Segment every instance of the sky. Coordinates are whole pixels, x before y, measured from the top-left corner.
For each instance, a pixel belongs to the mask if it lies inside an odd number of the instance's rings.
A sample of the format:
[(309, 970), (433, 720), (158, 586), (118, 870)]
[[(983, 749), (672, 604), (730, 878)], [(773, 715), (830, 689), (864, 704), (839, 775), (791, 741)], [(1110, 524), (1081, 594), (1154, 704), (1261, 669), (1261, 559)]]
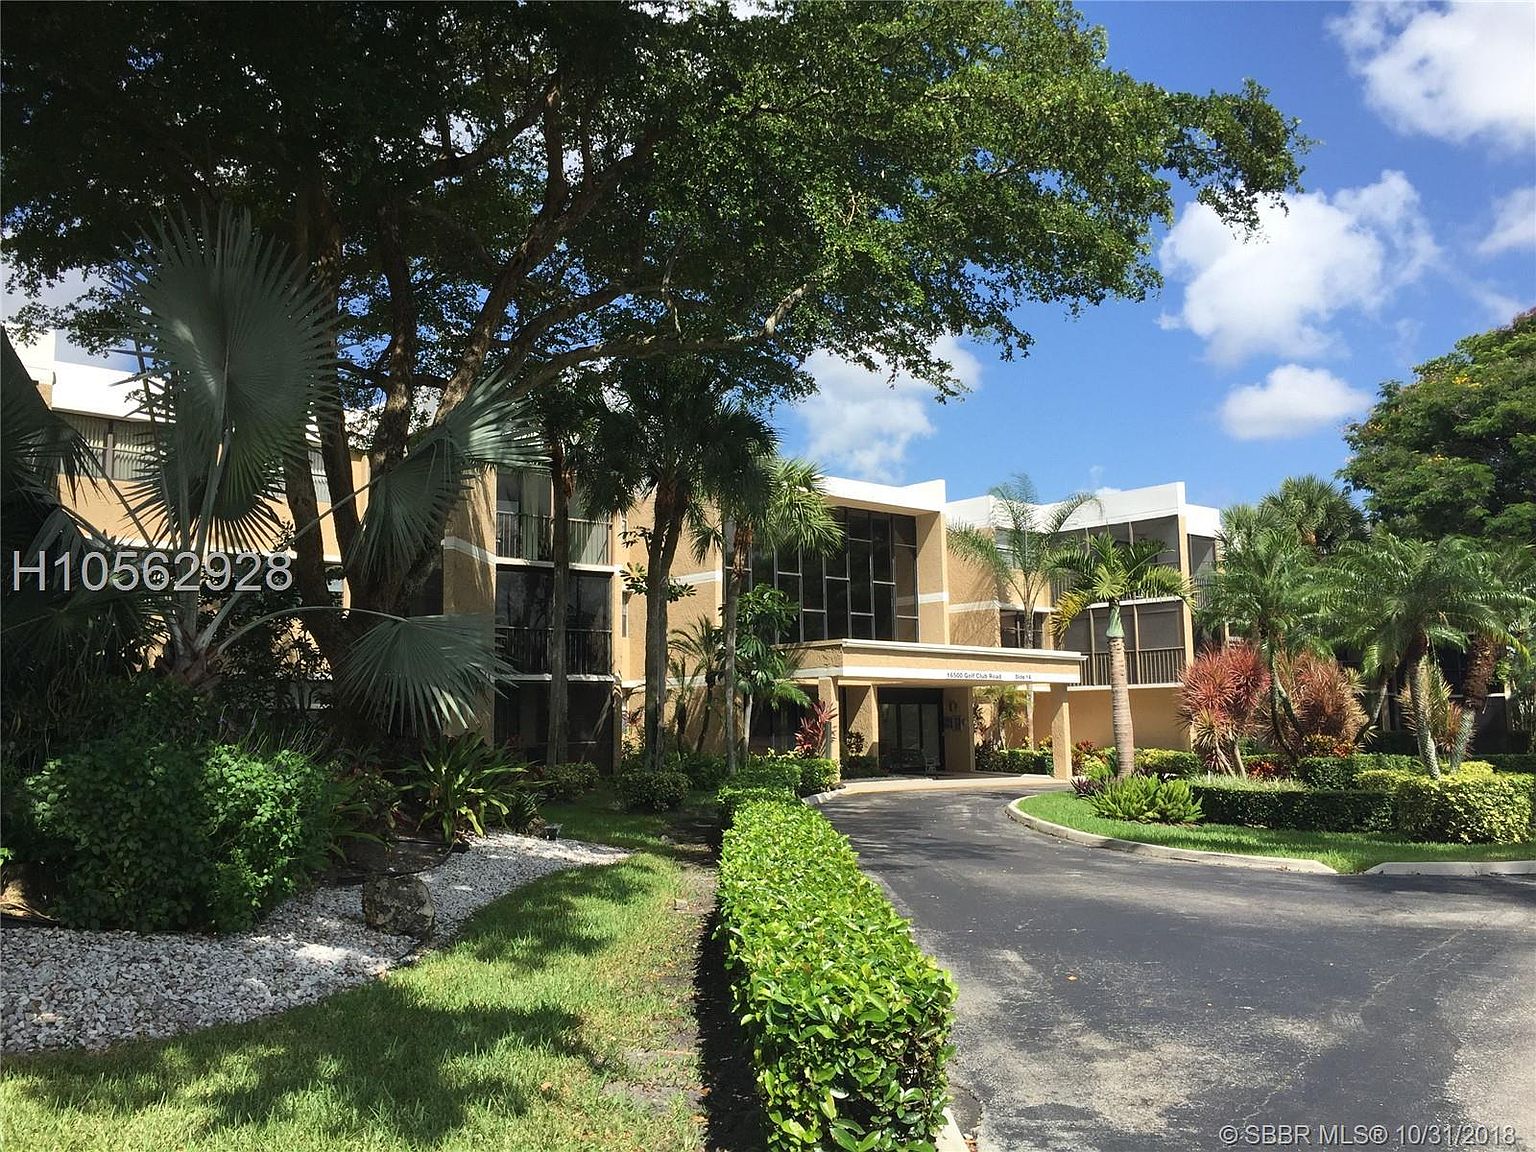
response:
[(780, 417), (783, 447), (816, 460), (827, 473), (897, 484), (945, 478), (951, 500), (973, 496), (1023, 471), (1047, 500), (1083, 489), (1124, 488), (1184, 479), (1190, 501), (1218, 506), (1257, 499), (1288, 475), (1310, 472), (1331, 476), (1348, 458), (1342, 427), (1368, 410), (1383, 381), (1412, 379), (1413, 366), (1449, 352), (1459, 338), (1502, 324), (1536, 303), (1536, 4), (1119, 3), (1080, 3), (1086, 19), (1107, 29), (1110, 65), (1169, 89), (1234, 91), (1252, 77), (1316, 144), (1303, 158), (1302, 193), (1287, 197), (1288, 212), (1266, 211), (1261, 236), (1246, 241), (1230, 232), (1182, 186), (1175, 187), (1176, 220), (1154, 234), (1154, 260), (1165, 280), (1162, 292), (1142, 302), (1112, 301), (1070, 319), (1059, 307), (1027, 306), (1015, 315), (1036, 340), (1028, 356), (1004, 363), (985, 342), (947, 336), (939, 346), (972, 393), (941, 407), (917, 382), (873, 374), (822, 353), (808, 363), (820, 391)]

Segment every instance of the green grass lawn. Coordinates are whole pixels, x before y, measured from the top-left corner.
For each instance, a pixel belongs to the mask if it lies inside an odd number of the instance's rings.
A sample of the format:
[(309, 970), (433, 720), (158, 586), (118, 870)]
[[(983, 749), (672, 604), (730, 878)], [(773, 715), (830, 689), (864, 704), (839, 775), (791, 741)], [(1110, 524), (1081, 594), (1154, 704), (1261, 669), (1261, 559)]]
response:
[(1451, 861), (1536, 859), (1536, 843), (1455, 845), (1402, 841), (1383, 834), (1275, 830), (1229, 825), (1209, 824), (1189, 827), (1146, 824), (1101, 818), (1094, 814), (1088, 803), (1067, 792), (1052, 792), (1025, 798), (1020, 809), (1039, 818), (1086, 832), (1122, 839), (1187, 849), (1315, 859), (1341, 872), (1359, 872), (1386, 861)]
[[(703, 1148), (704, 1127), (697, 1113), (700, 1076), (690, 1009), (700, 917), (672, 906), (682, 896), (699, 912), (712, 905), (711, 876), (670, 857), (638, 855), (621, 864), (568, 871), (534, 882), (480, 911), (457, 942), (375, 982), (275, 1017), (170, 1039), (127, 1044), (100, 1054), (62, 1053), (7, 1059), (0, 1085), (0, 1143), (10, 1152), (99, 1149), (108, 1152), (156, 1152), (167, 1149), (267, 1152), (416, 1149), (581, 1150), (690, 1150)], [(625, 835), (657, 837), (638, 824)]]
[(596, 790), (574, 801), (542, 804), (539, 812), (548, 822), (561, 824), (561, 837), (609, 844), (637, 851), (647, 851), (701, 863), (709, 860), (708, 831), (716, 824), (716, 809), (713, 792), (691, 792), (681, 811), (660, 813), (623, 811), (605, 783)]

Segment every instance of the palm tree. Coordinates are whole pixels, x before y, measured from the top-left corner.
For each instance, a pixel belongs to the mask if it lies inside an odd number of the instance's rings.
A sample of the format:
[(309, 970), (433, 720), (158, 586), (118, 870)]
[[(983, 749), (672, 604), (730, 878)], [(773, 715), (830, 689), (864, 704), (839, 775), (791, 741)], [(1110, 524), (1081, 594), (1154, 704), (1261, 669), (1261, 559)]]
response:
[(988, 571), (1000, 597), (1020, 606), (1029, 614), (1029, 647), (1039, 647), (1039, 625), (1034, 606), (1048, 595), (1062, 546), (1057, 539), (1068, 519), (1085, 505), (1101, 506), (1094, 493), (1078, 492), (1053, 505), (1041, 506), (1032, 480), (1021, 472), (1008, 482), (994, 487), (989, 491), (1003, 514), (1004, 523), (990, 527), (956, 526), (949, 529), (947, 542), (951, 551)]
[[(1343, 634), (1359, 637), (1374, 647), (1376, 664), (1395, 672), (1407, 670), (1410, 702), (1416, 716), (1425, 717), (1430, 693), (1429, 663), (1436, 645), (1465, 650), (1470, 636), (1483, 632), (1498, 635), (1508, 626), (1501, 595), (1496, 591), (1489, 556), (1472, 541), (1454, 536), (1435, 541), (1410, 540), (1379, 530), (1365, 541), (1345, 543), (1340, 549), (1326, 585), (1328, 609)], [(1415, 724), (1420, 758), (1433, 778), (1441, 775), (1430, 724)]]
[(1081, 547), (1059, 557), (1057, 571), (1067, 580), (1067, 589), (1058, 599), (1053, 619), (1054, 633), (1060, 641), (1072, 621), (1090, 606), (1107, 604), (1109, 615), (1106, 635), (1110, 651), (1111, 716), (1117, 755), (1117, 777), (1126, 778), (1134, 771), (1134, 742), (1123, 626), (1119, 609), (1123, 600), (1174, 596), (1187, 601), (1191, 595), (1190, 583), (1178, 569), (1158, 562), (1164, 546), (1156, 539), (1121, 544), (1105, 533), (1090, 537)]
[[(703, 616), (691, 621), (687, 628), (673, 631), (671, 645), (674, 663), (685, 672), (679, 679), (702, 687), (702, 714), (694, 745), (694, 752), (702, 752), (713, 717), (715, 691), (726, 666), (723, 628)], [(679, 739), (683, 735), (679, 727)]]
[(754, 707), (759, 700), (775, 708), (787, 703), (808, 707), (811, 699), (790, 679), (798, 662), (794, 652), (778, 646), (776, 641), (794, 622), (800, 607), (777, 589), (768, 585), (759, 585), (743, 595), (740, 604), (741, 630), (734, 666), (738, 668), (738, 687), (743, 695), (744, 741), (749, 741)]
[(1536, 557), (1530, 545), (1523, 548), (1489, 553), (1485, 587), (1486, 596), (1503, 622), (1498, 628), (1474, 628), (1469, 637), (1466, 652), (1466, 669), (1461, 686), (1462, 708), (1461, 721), (1450, 752), (1449, 771), (1456, 771), (1469, 749), (1479, 718), (1485, 709), (1490, 688), (1497, 668), (1505, 652), (1524, 650), (1536, 613)]
[(1280, 661), (1318, 643), (1317, 564), (1290, 526), (1270, 519), (1268, 515), (1242, 505), (1223, 511), (1221, 538), (1224, 546), (1222, 564), (1200, 584), (1197, 617), (1208, 630), (1223, 629), (1250, 642), (1262, 656), (1268, 672), (1269, 712), (1272, 740), (1278, 748), (1290, 748), (1280, 718), (1287, 714), (1288, 700), (1279, 667)]
[(825, 554), (840, 546), (843, 535), (822, 490), (823, 477), (813, 463), (774, 455), (759, 458), (728, 490), (721, 493), (719, 525), (704, 525), (695, 542), (701, 556), (716, 541), (721, 548), (724, 574), (723, 621), (724, 680), (728, 694), (724, 718), (728, 772), (735, 772), (741, 740), (736, 730), (736, 701), (739, 603), (748, 578), (754, 549), (796, 548), (806, 552)]
[(629, 361), (616, 370), (614, 404), (598, 433), (598, 451), (612, 463), (612, 473), (597, 477), (594, 500), (611, 509), (627, 508), (647, 493), (653, 500), (653, 526), (645, 537), (647, 560), (644, 587), (646, 606), (644, 735), (650, 767), (659, 771), (664, 761), (663, 716), (667, 654), (670, 575), (686, 523), (701, 521), (709, 504), (731, 490), (761, 457), (773, 454), (776, 434), (764, 418), (735, 398), (736, 383), (723, 362), (698, 357)]
[[(288, 555), (277, 546), (319, 530), (323, 516), (289, 529), (278, 516), (285, 468), (308, 460), (307, 432), (327, 393), (321, 383), (334, 369), (331, 327), (320, 293), (281, 247), (257, 236), (247, 217), (223, 211), (214, 222), (177, 218), (160, 227), (118, 270), (115, 286), (132, 343), (140, 349), (147, 368), (124, 383), (136, 385), (148, 438), (142, 465), (124, 489), (96, 466), (94, 479), (114, 496), (141, 541), (136, 569), (123, 572), (118, 591), (131, 596), (163, 648), (158, 667), (166, 675), (204, 691), (215, 682), (224, 653), (278, 616), (322, 613), (346, 622), (353, 637), (342, 664), (332, 668), (341, 699), (373, 709), (390, 725), (400, 718), (419, 727), (473, 726), (481, 702), (504, 670), (480, 620), (446, 616), (401, 617), (382, 612), (312, 606), (264, 614), (233, 628), (230, 617), (252, 591), (228, 579), (232, 552), (264, 555), (267, 583), (291, 577)], [(493, 374), (477, 382), (466, 402), (420, 436), (397, 466), (367, 485), (368, 508), (345, 559), (349, 576), (410, 567), (445, 514), (487, 469), (539, 463), (538, 439), (522, 404), (509, 400), (505, 381)], [(80, 562), (100, 551), (126, 568), (119, 543), (55, 501), (33, 547)], [(5, 436), (59, 445), (75, 435), (55, 413), (19, 398), (36, 390), (13, 354), (5, 356), (6, 415), (27, 411), (31, 427), (6, 425)], [(84, 594), (40, 612), (7, 613), (10, 644), (42, 645), (102, 608), (100, 598)], [(213, 573), (212, 588), (202, 580), (161, 581), (175, 556), (174, 576)]]
[(1285, 478), (1277, 489), (1260, 500), (1259, 511), (1269, 514), (1295, 531), (1301, 543), (1318, 556), (1332, 555), (1344, 542), (1364, 537), (1365, 523), (1363, 514), (1340, 488), (1322, 477), (1309, 474)]

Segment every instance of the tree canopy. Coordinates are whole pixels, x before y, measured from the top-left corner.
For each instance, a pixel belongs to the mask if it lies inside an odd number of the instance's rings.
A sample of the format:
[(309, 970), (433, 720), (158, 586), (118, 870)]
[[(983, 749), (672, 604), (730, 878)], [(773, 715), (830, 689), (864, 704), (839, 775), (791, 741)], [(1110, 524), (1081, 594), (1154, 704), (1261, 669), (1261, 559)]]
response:
[[(1259, 199), (1297, 187), (1298, 129), (1251, 82), (1235, 93), (1174, 93), (1107, 67), (1105, 37), (1064, 3), (766, 3), (756, 10), (666, 1), (622, 4), (10, 5), (0, 54), (8, 259), (26, 289), (71, 270), (108, 271), (153, 211), (194, 199), (245, 207), (263, 231), (287, 239), (312, 269), (338, 318), (338, 399), (317, 426), (353, 603), (390, 610), (406, 600), (428, 556), (362, 575), (349, 562), (358, 538), (348, 447), (365, 450), (376, 475), (404, 460), (414, 425), (447, 420), (489, 360), (522, 393), (583, 366), (684, 353), (728, 355), (777, 398), (808, 388), (799, 364), (815, 348), (913, 373), (945, 396), (960, 387), (932, 345), (941, 332), (967, 332), (1018, 353), (1029, 346), (1014, 309), (1030, 299), (1076, 308), (1114, 296), (1140, 298), (1159, 281), (1149, 243), (1154, 223), (1170, 219), (1176, 178), (1236, 225), (1253, 225)], [(121, 319), (101, 299), (64, 314), (33, 308), (22, 321), (66, 325), (77, 338), (103, 345), (121, 336)], [(318, 541), (302, 540), (296, 571), (307, 603), (329, 597)], [(314, 486), (305, 468), (285, 476), (294, 516), (313, 516)]]
[(1354, 454), (1340, 473), (1352, 487), (1365, 491), (1365, 507), (1374, 518), (1399, 534), (1429, 539), (1460, 535), (1520, 545), (1536, 539), (1536, 313), (1533, 309), (1503, 327), (1458, 341), (1455, 351), (1418, 367), (1413, 383), (1388, 382), (1382, 386), (1380, 400), (1365, 420), (1350, 427), (1346, 438)]

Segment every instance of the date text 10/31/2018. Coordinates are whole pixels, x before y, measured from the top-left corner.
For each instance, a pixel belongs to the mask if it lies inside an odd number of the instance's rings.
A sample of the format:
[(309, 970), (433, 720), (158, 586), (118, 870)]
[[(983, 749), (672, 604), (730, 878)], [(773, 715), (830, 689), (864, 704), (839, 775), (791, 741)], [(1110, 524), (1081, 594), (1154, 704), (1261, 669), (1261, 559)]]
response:
[(110, 586), (120, 591), (175, 592), (255, 592), (264, 589), (281, 592), (293, 586), (292, 557), (286, 553), (214, 552), (203, 555), (188, 551), (88, 549), (77, 555), (62, 554), (50, 558), (40, 551), (30, 565), (20, 552), (13, 552), (11, 590), (18, 592), (25, 586), (40, 591), (68, 592), (78, 589), (98, 592)]

